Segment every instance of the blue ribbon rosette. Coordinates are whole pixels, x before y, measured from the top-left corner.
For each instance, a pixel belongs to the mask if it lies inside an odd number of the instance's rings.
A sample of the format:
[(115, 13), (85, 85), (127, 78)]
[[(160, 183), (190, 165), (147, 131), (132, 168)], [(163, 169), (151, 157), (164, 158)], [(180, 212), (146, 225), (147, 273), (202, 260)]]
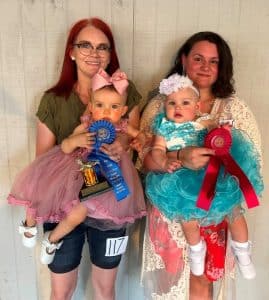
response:
[(110, 144), (115, 140), (116, 136), (116, 132), (115, 128), (111, 122), (104, 120), (100, 120), (92, 123), (88, 131), (92, 133), (96, 133), (95, 138), (95, 140), (94, 149), (99, 150), (100, 146), (104, 143), (106, 144)]
[(115, 196), (118, 201), (122, 200), (127, 197), (130, 193), (129, 189), (122, 175), (122, 173), (118, 163), (109, 158), (109, 156), (99, 150), (102, 144), (111, 144), (115, 140), (116, 136), (116, 132), (115, 128), (112, 123), (105, 120), (98, 120), (100, 121), (93, 122), (89, 128), (89, 132), (96, 132), (94, 148), (91, 153), (87, 157), (89, 161), (95, 161), (99, 163), (100, 169), (96, 168), (97, 175), (101, 173), (107, 180), (112, 187), (115, 194)]

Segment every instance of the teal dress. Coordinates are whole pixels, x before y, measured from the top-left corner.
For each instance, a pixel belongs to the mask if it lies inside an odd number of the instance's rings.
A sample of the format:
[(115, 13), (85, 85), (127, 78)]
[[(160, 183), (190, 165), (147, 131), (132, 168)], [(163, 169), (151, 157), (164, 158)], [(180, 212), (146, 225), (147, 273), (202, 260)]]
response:
[[(184, 167), (172, 173), (149, 172), (146, 178), (146, 194), (154, 206), (155, 206), (170, 220), (186, 221), (197, 220), (201, 225), (206, 226), (212, 224), (218, 224), (224, 219), (226, 215), (230, 215), (235, 207), (240, 205), (244, 200), (242, 192), (239, 186), (237, 178), (225, 172), (222, 166), (219, 173), (214, 196), (209, 210), (207, 211), (196, 207), (197, 198), (204, 178), (206, 167), (199, 170), (192, 170)], [(197, 122), (175, 123), (166, 119), (165, 115), (162, 113), (157, 115), (153, 124), (153, 129), (155, 134), (163, 136), (166, 142), (168, 151), (177, 150), (189, 146), (203, 146), (205, 136), (208, 132), (202, 125)], [(239, 130), (233, 129), (232, 134), (233, 141), (230, 153), (249, 179), (258, 195), (260, 195), (263, 189), (263, 181), (260, 172), (260, 167), (258, 154), (253, 144), (246, 135)]]

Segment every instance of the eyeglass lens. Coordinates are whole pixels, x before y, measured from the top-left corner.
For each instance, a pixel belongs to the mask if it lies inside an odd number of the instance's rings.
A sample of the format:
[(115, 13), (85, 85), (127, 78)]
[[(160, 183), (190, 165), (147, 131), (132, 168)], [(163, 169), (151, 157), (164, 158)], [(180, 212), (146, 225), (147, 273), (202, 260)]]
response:
[(89, 42), (83, 42), (79, 43), (73, 45), (77, 47), (78, 47), (79, 51), (82, 55), (89, 55), (93, 53), (93, 51), (96, 51), (100, 56), (105, 55), (110, 51), (110, 46), (106, 44), (100, 44), (95, 47)]

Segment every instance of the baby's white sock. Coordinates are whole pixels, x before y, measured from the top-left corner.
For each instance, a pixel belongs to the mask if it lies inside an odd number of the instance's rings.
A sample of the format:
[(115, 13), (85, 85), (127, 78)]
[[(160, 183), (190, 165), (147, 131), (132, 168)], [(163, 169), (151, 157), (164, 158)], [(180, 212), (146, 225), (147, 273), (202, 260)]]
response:
[(249, 242), (248, 241), (246, 242), (238, 242), (233, 240), (234, 245), (237, 247), (247, 249), (249, 246)]
[(204, 246), (203, 242), (202, 241), (201, 239), (197, 244), (193, 245), (190, 245), (191, 252), (192, 251), (197, 252), (201, 250)]

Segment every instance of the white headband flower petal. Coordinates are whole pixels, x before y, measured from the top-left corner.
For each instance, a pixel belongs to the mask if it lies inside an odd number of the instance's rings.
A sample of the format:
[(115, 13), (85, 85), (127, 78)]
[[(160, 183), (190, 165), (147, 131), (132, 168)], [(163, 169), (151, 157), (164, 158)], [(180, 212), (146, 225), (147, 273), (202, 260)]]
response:
[(166, 96), (178, 91), (178, 90), (186, 88), (191, 88), (199, 97), (199, 91), (194, 87), (193, 83), (188, 77), (179, 75), (180, 74), (174, 73), (176, 74), (173, 74), (166, 79), (164, 79), (160, 82), (159, 91), (162, 94), (166, 95)]

